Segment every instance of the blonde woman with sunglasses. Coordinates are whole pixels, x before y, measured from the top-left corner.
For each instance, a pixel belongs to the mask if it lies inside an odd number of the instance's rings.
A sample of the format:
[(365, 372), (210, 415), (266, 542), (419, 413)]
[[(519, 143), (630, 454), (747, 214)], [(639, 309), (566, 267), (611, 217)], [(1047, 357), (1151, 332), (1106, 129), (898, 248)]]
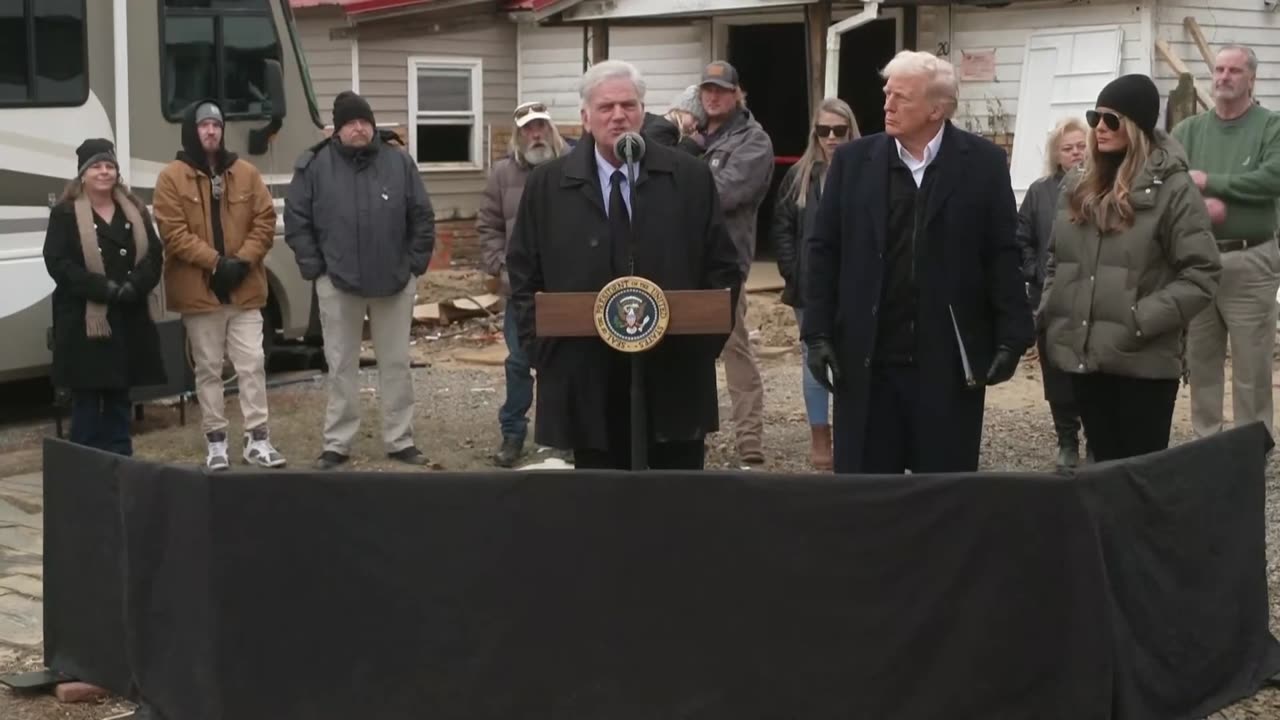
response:
[[(793, 308), (799, 325), (803, 317), (803, 293), (801, 286), (807, 268), (805, 240), (815, 227), (818, 209), (831, 157), (837, 147), (860, 136), (854, 113), (848, 104), (837, 98), (827, 98), (820, 105), (814, 116), (807, 148), (799, 160), (789, 170), (781, 183), (772, 223), (771, 236), (777, 255), (778, 266), (785, 283), (781, 300)], [(832, 442), (829, 418), (829, 393), (812, 375), (805, 362), (802, 368), (802, 385), (807, 417), (811, 430), (811, 462), (815, 469), (825, 471), (832, 470)], [(802, 351), (807, 359), (807, 352), (803, 343)]]
[(1046, 332), (1046, 348), (1052, 365), (1072, 374), (1072, 384), (1089, 444), (1098, 462), (1146, 454), (1167, 448), (1181, 370), (1181, 336), (1194, 316), (1208, 306), (1218, 286), (1221, 266), (1205, 202), (1191, 179), (1183, 147), (1156, 126), (1161, 97), (1150, 77), (1128, 74), (1109, 83), (1099, 95), (1095, 109), (1087, 111), (1088, 152), (1083, 169), (1067, 175), (1054, 224), (1046, 283), (1037, 322)]

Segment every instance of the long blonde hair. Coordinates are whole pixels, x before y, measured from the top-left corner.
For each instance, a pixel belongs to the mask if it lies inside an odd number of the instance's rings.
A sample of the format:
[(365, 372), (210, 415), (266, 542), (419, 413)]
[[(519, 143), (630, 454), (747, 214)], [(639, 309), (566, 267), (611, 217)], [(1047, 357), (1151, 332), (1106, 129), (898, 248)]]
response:
[(1129, 195), (1134, 179), (1146, 167), (1151, 151), (1151, 140), (1129, 117), (1121, 116), (1121, 123), (1128, 136), (1128, 146), (1122, 158), (1118, 160), (1112, 155), (1101, 153), (1097, 148), (1096, 131), (1088, 132), (1088, 152), (1081, 179), (1069, 196), (1069, 215), (1072, 222), (1078, 224), (1093, 223), (1101, 234), (1132, 226), (1134, 214)]
[(1058, 159), (1058, 151), (1065, 135), (1071, 132), (1079, 132), (1088, 137), (1089, 131), (1085, 123), (1079, 117), (1071, 116), (1058, 122), (1048, 135), (1045, 150), (1045, 177), (1052, 177), (1071, 168), (1061, 168)]
[(839, 98), (831, 97), (823, 100), (813, 114), (807, 148), (794, 167), (789, 184), (781, 190), (784, 197), (789, 196), (798, 208), (803, 209), (806, 204), (810, 176), (814, 166), (821, 162), (829, 162), (824, 159), (823, 150), (816, 132), (817, 121), (823, 111), (843, 117), (849, 124), (850, 141), (861, 136), (854, 113), (848, 104)]

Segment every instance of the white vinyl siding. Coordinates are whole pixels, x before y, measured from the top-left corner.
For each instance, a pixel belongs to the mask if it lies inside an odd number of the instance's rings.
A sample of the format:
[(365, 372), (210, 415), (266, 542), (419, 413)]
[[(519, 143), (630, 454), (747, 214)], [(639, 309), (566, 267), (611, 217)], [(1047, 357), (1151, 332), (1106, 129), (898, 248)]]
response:
[(919, 49), (933, 51), (947, 49), (952, 63), (959, 63), (962, 51), (995, 50), (996, 69), (994, 82), (961, 82), (960, 102), (955, 121), (962, 128), (986, 134), (1010, 134), (1014, 131), (1022, 67), (1027, 42), (1032, 32), (1043, 29), (1119, 25), (1124, 33), (1121, 73), (1146, 72), (1152, 54), (1143, 42), (1141, 0), (1129, 2), (1088, 2), (1070, 5), (1059, 2), (1018, 2), (999, 8), (954, 5), (919, 8)]
[(295, 10), (299, 37), (308, 65), (322, 121), (326, 125), (332, 122), (331, 112), (334, 96), (353, 87), (350, 39), (330, 39), (330, 29), (344, 27), (346, 23), (341, 9), (336, 7), (318, 7)]
[[(640, 70), (647, 83), (646, 103), (649, 111), (661, 114), (667, 110), (672, 99), (687, 86), (698, 82), (704, 66), (710, 59), (708, 23), (704, 22), (676, 22), (670, 25), (643, 27), (622, 26), (610, 29), (609, 58), (629, 61)], [(520, 26), (520, 74), (521, 101), (540, 101), (546, 103), (554, 119), (562, 124), (579, 121), (578, 84), (584, 69), (583, 31), (581, 26), (559, 27)]]

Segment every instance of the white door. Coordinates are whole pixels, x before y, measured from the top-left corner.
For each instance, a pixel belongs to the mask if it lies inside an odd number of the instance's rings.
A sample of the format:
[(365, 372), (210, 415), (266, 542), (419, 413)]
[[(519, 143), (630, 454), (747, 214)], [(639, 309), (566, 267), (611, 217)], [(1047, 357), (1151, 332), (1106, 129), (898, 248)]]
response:
[(1085, 112), (1094, 106), (1098, 94), (1106, 84), (1117, 77), (1120, 71), (1123, 30), (1117, 26), (1037, 31), (1028, 40), (1021, 74), (1011, 166), (1012, 185), (1019, 202), (1029, 185), (1045, 173), (1045, 143), (1049, 132), (1059, 120), (1069, 116), (1084, 117)]

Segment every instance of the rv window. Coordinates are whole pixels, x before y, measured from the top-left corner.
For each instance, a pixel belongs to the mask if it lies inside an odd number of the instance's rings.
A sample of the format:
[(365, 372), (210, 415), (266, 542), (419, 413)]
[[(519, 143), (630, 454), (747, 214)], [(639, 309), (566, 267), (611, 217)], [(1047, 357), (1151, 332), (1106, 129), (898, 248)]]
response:
[(411, 67), (409, 95), (417, 125), (410, 132), (410, 150), (421, 165), (441, 169), (483, 167), (481, 136), (482, 120), (481, 63), (479, 59), (450, 59), (410, 58)]
[(80, 105), (87, 99), (88, 89), (85, 55), (85, 13), (84, 0), (12, 0), (0, 4), (0, 106), (35, 106)]
[(191, 103), (210, 97), (218, 99), (227, 117), (240, 119), (263, 118), (270, 115), (271, 107), (265, 80), (265, 59), (282, 60), (281, 49), (272, 15), (265, 0), (167, 0), (164, 22), (163, 109), (169, 120), (179, 120)]

